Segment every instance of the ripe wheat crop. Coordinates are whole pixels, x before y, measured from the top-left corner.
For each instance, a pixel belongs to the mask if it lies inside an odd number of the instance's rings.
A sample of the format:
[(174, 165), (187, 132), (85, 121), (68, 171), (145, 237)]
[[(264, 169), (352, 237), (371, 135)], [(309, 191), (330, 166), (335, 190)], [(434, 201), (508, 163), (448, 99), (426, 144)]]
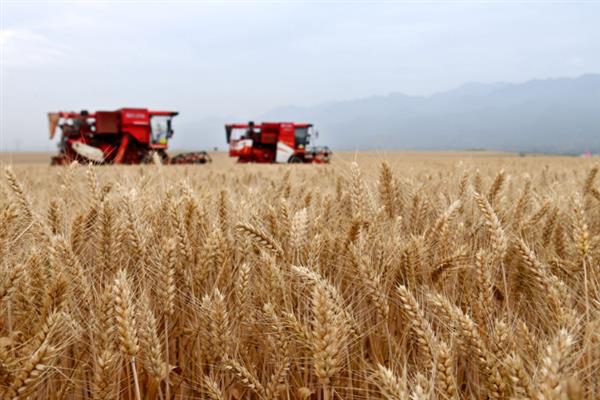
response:
[(600, 399), (600, 185), (594, 160), (555, 158), (434, 157), (428, 158), (376, 155), (327, 165), (259, 166), (244, 165), (93, 167), (3, 166), (0, 189), (0, 399), (66, 399), (321, 399)]

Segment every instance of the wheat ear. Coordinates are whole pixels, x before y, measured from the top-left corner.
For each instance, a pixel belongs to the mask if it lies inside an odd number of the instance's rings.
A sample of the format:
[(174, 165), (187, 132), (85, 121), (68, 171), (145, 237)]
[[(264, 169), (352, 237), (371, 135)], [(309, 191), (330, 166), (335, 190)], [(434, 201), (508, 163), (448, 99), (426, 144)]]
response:
[(436, 340), (429, 322), (426, 318), (417, 301), (404, 285), (397, 285), (397, 292), (403, 311), (407, 316), (412, 330), (416, 338), (419, 350), (424, 359), (424, 368), (429, 369), (433, 366), (434, 360), (432, 348), (435, 348), (436, 344)]
[(405, 380), (400, 380), (392, 370), (380, 364), (377, 364), (371, 376), (375, 384), (378, 388), (383, 398), (387, 400), (403, 400), (409, 398)]
[(241, 223), (236, 226), (236, 229), (241, 233), (249, 238), (259, 248), (264, 249), (277, 255), (282, 255), (283, 252), (279, 244), (265, 232), (258, 228), (248, 223)]
[(132, 368), (134, 383), (134, 387), (137, 400), (141, 400), (141, 396), (140, 391), (135, 360), (139, 350), (138, 339), (138, 334), (135, 317), (136, 312), (129, 281), (125, 270), (120, 270), (117, 274), (113, 286), (114, 304), (114, 308), (121, 351), (127, 356)]

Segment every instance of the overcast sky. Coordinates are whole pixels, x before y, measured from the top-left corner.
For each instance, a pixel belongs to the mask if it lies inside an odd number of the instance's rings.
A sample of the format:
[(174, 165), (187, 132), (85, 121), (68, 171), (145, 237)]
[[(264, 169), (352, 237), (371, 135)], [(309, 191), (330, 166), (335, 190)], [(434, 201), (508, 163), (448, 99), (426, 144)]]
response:
[[(180, 110), (177, 122), (189, 127), (191, 121), (213, 116), (251, 118), (277, 106), (304, 105), (396, 92), (424, 95), (453, 88), (467, 82), (524, 81), (537, 78), (568, 77), (600, 72), (600, 2), (557, 2), (330, 2), (213, 2), (209, 3), (191, 2), (48, 2), (2, 1), (0, 38), (2, 81), (1, 149), (54, 149), (47, 140), (46, 115), (47, 111), (91, 109), (115, 109), (125, 105)], [(176, 131), (176, 136), (197, 133)]]

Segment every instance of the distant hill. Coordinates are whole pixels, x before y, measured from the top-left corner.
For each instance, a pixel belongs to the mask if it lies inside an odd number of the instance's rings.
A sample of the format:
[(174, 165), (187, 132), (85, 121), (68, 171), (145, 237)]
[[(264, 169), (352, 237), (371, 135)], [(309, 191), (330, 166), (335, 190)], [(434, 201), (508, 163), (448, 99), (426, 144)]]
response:
[(482, 148), (511, 151), (531, 151), (569, 153), (576, 153), (584, 151), (600, 152), (600, 75), (590, 74), (577, 78), (535, 80), (519, 84), (499, 83), (488, 84), (468, 83), (456, 89), (426, 97), (410, 96), (397, 93), (348, 101), (333, 102), (307, 107), (284, 107), (275, 109), (262, 116), (261, 120), (301, 120), (315, 123), (321, 134), (319, 144), (327, 144), (336, 149), (367, 149), (382, 148), (430, 150)]

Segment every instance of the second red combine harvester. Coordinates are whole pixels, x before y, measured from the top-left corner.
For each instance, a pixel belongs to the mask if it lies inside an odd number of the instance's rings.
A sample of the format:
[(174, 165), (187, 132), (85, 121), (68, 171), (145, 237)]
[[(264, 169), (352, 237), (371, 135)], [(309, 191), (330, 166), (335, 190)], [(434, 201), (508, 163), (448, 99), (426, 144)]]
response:
[(305, 123), (271, 122), (256, 124), (251, 122), (239, 124), (225, 124), (227, 142), (229, 146), (229, 156), (238, 158), (238, 162), (245, 163), (253, 162), (260, 163), (329, 163), (331, 155), (329, 148), (325, 146), (309, 146), (311, 135), (317, 136), (317, 132), (313, 132), (313, 125)]
[(56, 112), (48, 114), (49, 123), (50, 139), (54, 138), (57, 127), (61, 129), (62, 135), (59, 144), (59, 154), (51, 159), (53, 165), (67, 164), (76, 161), (91, 162), (101, 164), (136, 164), (153, 162), (156, 157), (164, 164), (179, 164), (202, 163), (211, 162), (210, 158), (206, 152), (183, 153), (171, 158), (166, 152), (168, 145), (168, 141), (173, 135), (172, 118), (179, 114), (173, 111), (155, 111), (139, 108), (123, 108), (115, 111), (98, 111), (92, 114), (86, 111), (76, 112)]

